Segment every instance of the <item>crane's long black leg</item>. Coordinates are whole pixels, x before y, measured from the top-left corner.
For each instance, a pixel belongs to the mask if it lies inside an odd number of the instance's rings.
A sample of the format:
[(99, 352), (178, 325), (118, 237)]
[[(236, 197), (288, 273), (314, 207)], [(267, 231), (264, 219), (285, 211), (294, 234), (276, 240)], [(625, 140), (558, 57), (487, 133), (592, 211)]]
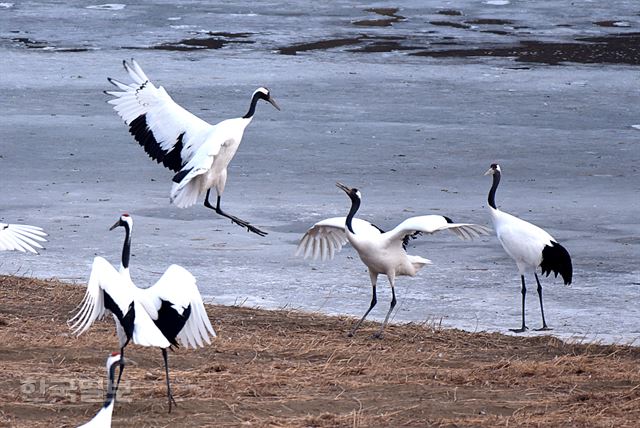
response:
[(246, 227), (248, 231), (258, 234), (260, 236), (266, 236), (268, 233), (261, 230), (250, 224), (250, 223), (232, 215), (226, 213), (220, 208), (221, 200), (220, 194), (217, 197), (217, 202), (215, 207), (209, 202), (209, 198), (211, 189), (208, 189), (206, 195), (204, 205), (206, 207), (214, 210), (218, 214), (229, 219), (234, 223), (242, 227)]
[(525, 303), (526, 289), (524, 275), (521, 275), (521, 279), (522, 285), (521, 284), (522, 304), (522, 327), (519, 329), (509, 329), (512, 331), (517, 333), (521, 333), (527, 330), (528, 328), (525, 323)]
[(543, 304), (542, 289), (537, 273), (534, 273), (537, 284), (537, 290), (540, 302), (540, 305), (542, 317), (542, 321), (543, 325), (540, 329), (536, 329), (536, 331), (544, 331), (551, 330), (553, 329), (548, 327), (545, 320)]
[(379, 331), (374, 334), (373, 337), (379, 339), (383, 337), (383, 331), (385, 328), (388, 322), (390, 315), (392, 312), (396, 304), (396, 299), (394, 286), (392, 280), (390, 280), (392, 295), (392, 299), (391, 301), (389, 310), (381, 327)]
[(359, 327), (369, 313), (377, 303), (376, 289), (376, 285), (374, 283), (372, 286), (372, 299), (370, 305), (368, 309), (362, 317), (356, 324), (349, 333), (348, 336), (351, 337), (353, 336), (355, 332)]
[(172, 401), (177, 407), (177, 404), (171, 392), (170, 382), (169, 377), (168, 360), (166, 348), (163, 348), (162, 351), (165, 366), (166, 380), (168, 398), (169, 406), (169, 414), (171, 411), (172, 405)]

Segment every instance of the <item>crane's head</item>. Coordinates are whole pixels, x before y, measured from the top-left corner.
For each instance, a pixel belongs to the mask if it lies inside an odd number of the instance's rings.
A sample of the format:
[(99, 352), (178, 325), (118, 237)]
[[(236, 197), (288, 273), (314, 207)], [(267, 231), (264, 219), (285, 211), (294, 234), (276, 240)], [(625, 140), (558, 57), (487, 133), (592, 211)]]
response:
[(349, 196), (352, 201), (355, 200), (361, 201), (362, 197), (362, 196), (359, 190), (355, 188), (350, 188), (341, 183), (337, 182), (336, 186), (342, 190)]
[(111, 367), (115, 364), (121, 361), (121, 354), (117, 352), (112, 352), (109, 356), (106, 363), (106, 367), (108, 372), (110, 372)]
[(129, 230), (131, 230), (133, 222), (132, 218), (129, 214), (125, 213), (120, 216), (120, 217), (118, 221), (111, 226), (109, 230), (113, 230), (118, 227), (123, 226), (121, 227), (125, 227)]
[(501, 171), (499, 164), (495, 163), (492, 163), (490, 167), (484, 174), (485, 175), (493, 175), (497, 173), (500, 173)]
[(254, 92), (253, 96), (268, 102), (275, 108), (280, 111), (280, 108), (273, 98), (271, 96), (269, 89), (264, 87), (260, 87)]

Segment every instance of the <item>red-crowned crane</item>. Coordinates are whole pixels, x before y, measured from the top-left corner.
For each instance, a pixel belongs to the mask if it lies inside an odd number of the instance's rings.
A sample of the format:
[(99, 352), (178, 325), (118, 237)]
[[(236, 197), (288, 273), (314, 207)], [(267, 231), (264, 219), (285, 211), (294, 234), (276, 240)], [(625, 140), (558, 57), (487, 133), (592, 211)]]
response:
[(495, 194), (501, 178), (501, 170), (500, 165), (493, 163), (484, 175), (492, 175), (493, 181), (488, 196), (489, 209), (497, 237), (505, 251), (516, 263), (521, 279), (522, 311), (522, 323), (521, 328), (510, 330), (517, 333), (521, 333), (528, 329), (525, 322), (525, 298), (526, 294), (525, 273), (533, 271), (537, 284), (537, 291), (539, 298), (542, 317), (542, 326), (539, 330), (550, 330), (546, 323), (543, 305), (542, 288), (536, 270), (540, 266), (542, 274), (548, 275), (553, 271), (556, 278), (559, 273), (564, 281), (565, 285), (571, 284), (573, 271), (571, 258), (567, 250), (561, 245), (548, 233), (539, 227), (498, 209), (495, 202)]
[(447, 217), (438, 215), (427, 215), (408, 218), (387, 233), (367, 221), (353, 217), (360, 207), (362, 196), (359, 190), (337, 183), (338, 187), (348, 195), (352, 204), (347, 217), (336, 217), (323, 220), (313, 225), (302, 238), (297, 248), (296, 255), (324, 260), (333, 258), (336, 251), (340, 251), (344, 244), (348, 242), (354, 247), (363, 263), (368, 267), (372, 288), (372, 300), (366, 312), (350, 331), (349, 336), (353, 335), (377, 302), (376, 288), (378, 275), (383, 274), (387, 276), (392, 292), (391, 304), (381, 328), (373, 337), (380, 338), (396, 303), (395, 288), (395, 278), (402, 275), (415, 276), (419, 270), (431, 261), (420, 256), (408, 255), (405, 248), (407, 243), (411, 238), (423, 233), (431, 234), (443, 230), (449, 230), (462, 239), (471, 239), (477, 236), (488, 234), (490, 230), (484, 226), (467, 223), (455, 223)]
[[(109, 77), (109, 81), (121, 91), (104, 91), (114, 97), (109, 103), (129, 127), (129, 131), (151, 158), (175, 172), (170, 197), (171, 202), (181, 208), (188, 207), (196, 203), (199, 196), (205, 192), (204, 205), (251, 232), (263, 236), (267, 234), (246, 221), (225, 212), (221, 207), (221, 199), (227, 179), (227, 169), (241, 142), (245, 129), (252, 121), (258, 101), (264, 100), (280, 110), (267, 88), (261, 87), (255, 90), (251, 98), (249, 109), (243, 117), (224, 120), (215, 125), (211, 125), (175, 103), (163, 87), (155, 87), (135, 60), (130, 63), (122, 62), (133, 83), (126, 84)], [(211, 189), (215, 189), (217, 197), (215, 206), (209, 201)]]
[(74, 333), (79, 335), (88, 330), (94, 321), (103, 317), (108, 311), (113, 314), (121, 349), (120, 371), (116, 388), (119, 384), (124, 366), (124, 349), (130, 341), (137, 345), (157, 347), (161, 348), (164, 361), (170, 413), (172, 401), (175, 404), (171, 391), (167, 358), (167, 348), (173, 346), (178, 347), (178, 341), (182, 346), (196, 348), (210, 342), (209, 335), (215, 337), (215, 332), (210, 322), (193, 275), (181, 266), (171, 265), (154, 285), (145, 289), (137, 288), (131, 280), (129, 269), (130, 252), (133, 223), (132, 217), (124, 213), (110, 230), (120, 227), (125, 228), (125, 238), (122, 253), (121, 266), (118, 271), (104, 258), (97, 256), (94, 260), (86, 292), (77, 314), (69, 322)]

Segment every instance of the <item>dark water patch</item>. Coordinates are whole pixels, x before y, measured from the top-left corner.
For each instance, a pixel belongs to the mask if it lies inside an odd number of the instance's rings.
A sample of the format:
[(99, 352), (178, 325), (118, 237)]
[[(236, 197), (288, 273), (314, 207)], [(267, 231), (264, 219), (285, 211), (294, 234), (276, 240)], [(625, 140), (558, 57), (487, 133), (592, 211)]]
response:
[(204, 49), (221, 49), (226, 45), (232, 43), (240, 43), (251, 44), (255, 41), (247, 40), (237, 40), (231, 41), (226, 38), (214, 37), (209, 38), (196, 38), (184, 39), (177, 42), (170, 42), (152, 46), (149, 48), (156, 50), (181, 51), (190, 51)]
[(380, 15), (388, 17), (384, 19), (376, 19), (360, 20), (352, 22), (352, 24), (357, 26), (372, 27), (386, 27), (391, 26), (395, 23), (406, 20), (405, 16), (397, 15), (399, 8), (372, 8), (368, 9), (365, 9), (365, 11), (375, 13)]
[(511, 32), (503, 30), (482, 30), (479, 32), (486, 33), (487, 33), (499, 35), (514, 35)]
[(574, 26), (570, 24), (556, 24), (556, 27), (565, 28), (571, 28)]
[(431, 21), (430, 24), (436, 26), (444, 26), (456, 28), (467, 29), (471, 28), (471, 26), (467, 24), (447, 21)]
[(613, 20), (604, 20), (602, 21), (598, 21), (593, 23), (601, 27), (629, 27), (630, 25), (629, 23), (625, 21)]
[(46, 42), (33, 40), (29, 38), (25, 37), (17, 37), (10, 40), (13, 42), (19, 44), (29, 49), (41, 49), (49, 47), (49, 44)]
[(304, 52), (314, 50), (325, 50), (358, 44), (362, 42), (362, 37), (356, 37), (354, 38), (340, 38), (324, 40), (307, 43), (296, 44), (285, 47), (279, 48), (279, 53), (285, 55), (295, 55), (299, 52)]
[(400, 42), (396, 41), (380, 40), (382, 41), (373, 41), (369, 43), (362, 47), (353, 49), (348, 49), (349, 52), (360, 53), (386, 53), (396, 51), (401, 51), (414, 50), (421, 49), (421, 46), (410, 46), (402, 45)]
[(416, 52), (411, 55), (441, 58), (451, 57), (455, 58), (472, 57), (514, 57), (516, 61), (525, 62), (533, 62), (557, 65), (566, 62), (571, 62), (587, 64), (617, 64), (640, 65), (640, 33), (630, 33), (617, 35), (578, 39), (574, 42), (552, 43), (536, 41), (522, 41), (518, 46), (499, 46), (486, 48), (439, 50), (428, 50)]
[(253, 33), (245, 32), (236, 33), (222, 32), (215, 32), (209, 31), (204, 34), (206, 34), (210, 36), (221, 37), (227, 39), (245, 39), (250, 37), (254, 34)]
[(465, 23), (473, 25), (512, 25), (513, 21), (501, 19), (487, 18), (482, 18), (480, 19), (476, 19), (464, 21)]
[(437, 14), (449, 16), (462, 16), (463, 14), (463, 12), (458, 10), (450, 9), (443, 9), (445, 10), (441, 10), (437, 11)]
[(375, 13), (384, 16), (404, 18), (398, 15), (396, 15), (399, 10), (398, 8), (368, 8), (370, 9), (365, 9), (365, 11)]

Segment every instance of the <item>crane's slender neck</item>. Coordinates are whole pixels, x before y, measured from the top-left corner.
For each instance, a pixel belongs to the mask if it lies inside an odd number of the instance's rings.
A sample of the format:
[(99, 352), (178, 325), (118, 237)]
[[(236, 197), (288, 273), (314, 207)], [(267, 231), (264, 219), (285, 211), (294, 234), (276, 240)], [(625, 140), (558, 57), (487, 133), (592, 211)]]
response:
[(349, 231), (353, 234), (355, 234), (355, 233), (352, 227), (352, 221), (355, 214), (358, 210), (360, 206), (360, 200), (358, 197), (349, 195), (351, 199), (352, 203), (351, 207), (346, 219), (346, 225)]
[(254, 115), (257, 103), (260, 98), (260, 92), (256, 92), (253, 96), (251, 100), (250, 106), (248, 112), (242, 117), (245, 119), (252, 119), (253, 115)]
[(488, 203), (491, 208), (496, 209), (497, 209), (495, 202), (495, 194), (501, 178), (501, 174), (500, 171), (495, 170), (493, 174), (493, 183), (488, 195)]
[(103, 406), (105, 408), (109, 407), (115, 399), (116, 391), (114, 383), (115, 371), (117, 364), (113, 363), (109, 369), (109, 376), (107, 389), (106, 400)]
[(131, 239), (131, 235), (132, 231), (130, 225), (126, 222), (123, 227), (124, 227), (126, 233), (122, 252), (122, 267), (127, 270), (129, 266), (130, 255)]

